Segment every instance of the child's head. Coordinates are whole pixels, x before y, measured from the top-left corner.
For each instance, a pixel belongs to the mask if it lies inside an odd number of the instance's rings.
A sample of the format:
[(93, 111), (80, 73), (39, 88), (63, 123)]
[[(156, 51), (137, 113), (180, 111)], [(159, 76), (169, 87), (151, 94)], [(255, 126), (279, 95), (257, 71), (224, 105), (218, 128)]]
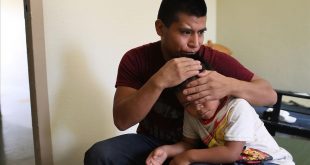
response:
[[(208, 119), (212, 118), (218, 107), (220, 103), (220, 100), (213, 100), (205, 101), (204, 103), (196, 105), (194, 102), (190, 102), (186, 100), (186, 95), (185, 95), (181, 92), (184, 90), (181, 90), (176, 93), (176, 94), (179, 101), (182, 105), (185, 108), (183, 109), (189, 113), (189, 114), (198, 119)], [(188, 80), (186, 84), (190, 82)], [(193, 80), (192, 78), (191, 80)]]
[[(193, 102), (191, 102), (187, 101), (186, 97), (187, 96), (183, 94), (183, 90), (185, 89), (187, 84), (192, 81), (198, 78), (195, 76), (186, 80), (182, 83), (176, 87), (176, 94), (179, 101), (187, 112), (194, 117), (200, 119), (208, 119), (212, 118), (218, 107), (220, 103), (220, 100), (214, 100), (206, 101), (203, 103), (198, 105)], [(190, 57), (196, 60), (198, 60), (201, 62), (202, 66), (203, 69), (200, 71), (207, 70), (212, 70), (210, 65), (200, 56), (196, 54)]]

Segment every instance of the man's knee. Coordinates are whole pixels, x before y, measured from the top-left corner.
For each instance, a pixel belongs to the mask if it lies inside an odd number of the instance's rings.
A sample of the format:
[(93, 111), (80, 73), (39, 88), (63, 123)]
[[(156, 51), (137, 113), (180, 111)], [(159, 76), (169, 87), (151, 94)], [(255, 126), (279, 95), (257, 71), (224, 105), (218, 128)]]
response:
[(144, 164), (145, 159), (150, 151), (151, 152), (154, 148), (158, 146), (157, 142), (146, 137), (141, 135), (135, 134), (127, 134), (102, 141), (95, 144), (89, 149), (85, 152), (84, 163), (86, 165), (91, 165), (114, 164)]
[(90, 148), (86, 151), (84, 159), (84, 164), (87, 165), (97, 165), (106, 164), (116, 158), (116, 156), (114, 159), (114, 155), (115, 156), (113, 148), (108, 144), (103, 141), (95, 143), (91, 148)]

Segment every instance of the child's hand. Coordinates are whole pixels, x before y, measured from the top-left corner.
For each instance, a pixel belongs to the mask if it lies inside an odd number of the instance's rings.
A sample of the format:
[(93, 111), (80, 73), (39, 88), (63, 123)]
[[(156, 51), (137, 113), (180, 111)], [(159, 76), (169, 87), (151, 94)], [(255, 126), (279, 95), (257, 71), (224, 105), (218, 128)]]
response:
[(159, 147), (160, 148), (156, 148), (153, 152), (151, 152), (146, 160), (146, 165), (162, 165), (167, 158), (167, 153)]

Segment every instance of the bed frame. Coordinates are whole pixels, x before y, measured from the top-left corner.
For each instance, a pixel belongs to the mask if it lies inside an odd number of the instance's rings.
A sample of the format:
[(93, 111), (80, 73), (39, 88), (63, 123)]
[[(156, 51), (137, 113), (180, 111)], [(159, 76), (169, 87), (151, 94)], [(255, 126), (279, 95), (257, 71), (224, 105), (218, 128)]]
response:
[[(277, 100), (276, 105), (272, 106), (273, 110), (272, 112), (265, 111), (270, 107), (255, 107), (255, 108), (260, 116), (266, 127), (270, 133), (270, 134), (274, 136), (276, 132), (279, 132), (291, 135), (295, 135), (307, 138), (310, 138), (310, 108), (308, 107), (302, 107), (294, 105), (285, 105), (285, 104), (282, 99), (283, 96), (288, 96), (306, 99), (310, 99), (310, 95), (304, 95), (293, 92), (288, 91), (276, 90), (277, 94)], [(279, 122), (280, 109), (284, 110), (289, 111), (292, 116), (297, 118), (296, 122), (294, 123), (287, 123), (280, 121)]]

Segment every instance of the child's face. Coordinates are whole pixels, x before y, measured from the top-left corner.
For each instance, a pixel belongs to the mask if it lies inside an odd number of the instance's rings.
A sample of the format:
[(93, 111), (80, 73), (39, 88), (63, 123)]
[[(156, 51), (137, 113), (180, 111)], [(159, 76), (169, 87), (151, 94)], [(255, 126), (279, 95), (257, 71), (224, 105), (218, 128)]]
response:
[(208, 119), (212, 118), (218, 107), (220, 103), (220, 101), (218, 100), (206, 101), (203, 103), (199, 105), (194, 104), (196, 103), (189, 102), (186, 100), (186, 96), (181, 93), (183, 92), (179, 92), (177, 95), (177, 97), (179, 101), (183, 106), (185, 111), (187, 111), (189, 114), (198, 119)]

